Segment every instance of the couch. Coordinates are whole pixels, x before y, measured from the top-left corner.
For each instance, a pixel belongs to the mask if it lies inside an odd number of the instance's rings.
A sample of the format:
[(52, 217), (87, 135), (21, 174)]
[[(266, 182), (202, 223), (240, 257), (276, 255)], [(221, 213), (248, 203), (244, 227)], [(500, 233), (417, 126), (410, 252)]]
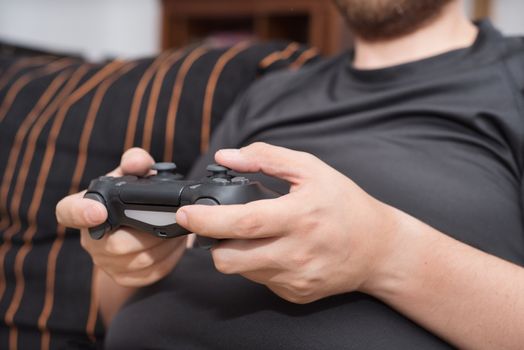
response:
[(90, 180), (115, 168), (123, 151), (131, 147), (141, 147), (149, 151), (158, 161), (176, 161), (179, 173), (187, 173), (198, 156), (206, 150), (213, 132), (237, 97), (258, 77), (283, 68), (296, 69), (319, 58), (316, 52), (296, 43), (283, 42), (263, 43), (243, 42), (228, 48), (213, 48), (197, 45), (178, 50), (166, 51), (155, 57), (131, 61), (113, 60), (100, 64), (88, 63), (79, 58), (40, 53), (28, 56), (0, 55), (0, 348), (41, 349), (93, 347), (103, 338), (104, 328), (97, 313), (98, 297), (92, 290), (93, 266), (87, 253), (80, 247), (78, 231), (57, 225), (54, 213), (55, 204), (63, 197), (86, 188)]

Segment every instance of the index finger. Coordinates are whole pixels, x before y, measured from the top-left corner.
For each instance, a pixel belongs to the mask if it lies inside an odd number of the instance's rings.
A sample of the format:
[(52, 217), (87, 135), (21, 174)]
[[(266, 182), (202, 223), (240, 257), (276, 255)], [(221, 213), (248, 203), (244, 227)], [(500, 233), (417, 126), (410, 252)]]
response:
[(280, 235), (288, 231), (294, 220), (292, 216), (297, 212), (290, 209), (292, 202), (290, 199), (291, 194), (283, 196), (275, 199), (261, 200), (239, 205), (220, 205), (216, 206), (196, 205), (192, 205), (183, 207), (178, 210), (176, 216), (177, 223), (189, 230), (202, 236), (219, 239), (251, 239), (272, 237)]
[(292, 184), (298, 184), (311, 177), (315, 172), (311, 170), (315, 168), (322, 162), (311, 154), (282, 147), (259, 142), (254, 143), (240, 149), (223, 149), (216, 152), (215, 158), (218, 163), (235, 170), (239, 172), (248, 173), (262, 172), (264, 174), (282, 179)]
[(68, 227), (80, 229), (92, 227), (102, 224), (107, 218), (107, 212), (104, 205), (96, 201), (82, 198), (85, 192), (86, 191), (78, 193), (63, 198), (56, 206), (56, 217), (59, 224)]

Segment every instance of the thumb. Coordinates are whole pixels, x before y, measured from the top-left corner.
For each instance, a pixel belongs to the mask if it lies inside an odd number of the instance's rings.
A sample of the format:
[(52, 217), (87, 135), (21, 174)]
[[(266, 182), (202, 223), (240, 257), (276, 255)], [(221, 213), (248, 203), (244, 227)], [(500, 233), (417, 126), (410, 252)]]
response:
[(142, 176), (146, 175), (150, 171), (151, 167), (155, 162), (151, 155), (143, 149), (134, 147), (128, 150), (122, 155), (121, 164), (121, 169), (124, 174), (132, 174)]
[(239, 172), (261, 172), (269, 176), (280, 178), (294, 184), (300, 183), (305, 179), (312, 177), (313, 170), (320, 160), (312, 155), (307, 153), (271, 145), (264, 143), (258, 142), (239, 149), (227, 149), (219, 150), (215, 155), (215, 160), (220, 164)]
[(128, 149), (122, 156), (120, 165), (116, 169), (106, 175), (118, 177), (126, 175), (130, 175), (143, 176), (147, 175), (150, 171), (152, 166), (155, 162), (151, 155), (144, 150), (136, 147)]

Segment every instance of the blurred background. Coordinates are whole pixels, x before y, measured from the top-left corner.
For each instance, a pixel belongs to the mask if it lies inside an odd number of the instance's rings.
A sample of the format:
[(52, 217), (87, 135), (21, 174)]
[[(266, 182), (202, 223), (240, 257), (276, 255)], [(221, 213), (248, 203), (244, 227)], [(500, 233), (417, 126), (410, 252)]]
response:
[[(217, 46), (229, 45), (244, 39), (254, 37), (264, 40), (287, 39), (304, 42), (317, 47), (325, 54), (335, 54), (350, 45), (351, 37), (344, 27), (343, 22), (329, 0), (87, 0), (0, 0), (0, 49), (6, 52), (26, 49), (40, 51), (48, 51), (81, 56), (93, 61), (116, 57), (131, 58), (154, 55), (164, 49), (205, 41)], [(488, 17), (506, 34), (524, 35), (524, 0), (465, 0), (466, 12), (474, 19)]]

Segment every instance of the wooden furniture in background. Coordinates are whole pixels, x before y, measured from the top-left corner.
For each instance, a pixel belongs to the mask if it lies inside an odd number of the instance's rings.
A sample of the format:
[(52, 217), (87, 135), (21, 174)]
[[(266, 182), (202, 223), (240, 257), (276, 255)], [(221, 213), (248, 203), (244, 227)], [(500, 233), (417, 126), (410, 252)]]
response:
[(475, 0), (474, 3), (472, 18), (475, 19), (481, 19), (489, 17), (491, 13), (492, 5), (492, 0)]
[(331, 1), (323, 0), (163, 0), (163, 36), (162, 43), (163, 49), (184, 46), (201, 40), (214, 35), (225, 37), (229, 35), (233, 36), (251, 35), (262, 40), (285, 39), (306, 43), (317, 48), (324, 54), (334, 54), (348, 47), (351, 43), (349, 31), (346, 29), (342, 18)]
[[(162, 49), (182, 47), (202, 40), (211, 36), (228, 37), (233, 40), (237, 37), (252, 36), (262, 40), (285, 39), (308, 44), (317, 48), (324, 54), (328, 55), (335, 54), (350, 46), (351, 42), (351, 35), (345, 26), (344, 21), (333, 4), (331, 0), (163, 0), (163, 16)], [(472, 18), (476, 19), (490, 16), (492, 0), (474, 0)]]

